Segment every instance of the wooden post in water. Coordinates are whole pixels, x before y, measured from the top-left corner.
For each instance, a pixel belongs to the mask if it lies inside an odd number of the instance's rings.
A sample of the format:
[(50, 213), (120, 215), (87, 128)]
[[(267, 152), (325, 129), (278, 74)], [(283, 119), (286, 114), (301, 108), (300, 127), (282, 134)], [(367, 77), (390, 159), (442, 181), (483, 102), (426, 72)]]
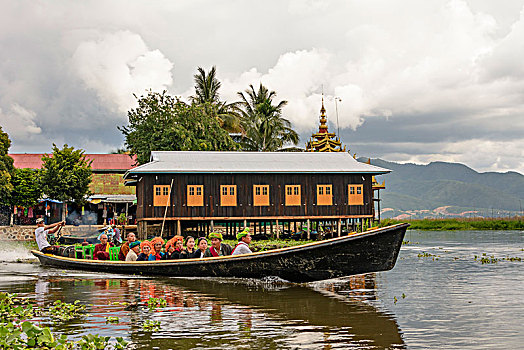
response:
[(212, 233), (214, 230), (214, 222), (212, 219), (210, 222), (210, 229)]
[(341, 235), (341, 219), (339, 219), (338, 221), (338, 225), (337, 232), (339, 238)]
[(276, 220), (276, 237), (278, 240), (280, 235), (279, 234), (280, 229), (279, 228), (279, 222), (277, 218)]
[(308, 217), (307, 222), (307, 238), (309, 241), (311, 237), (310, 236), (310, 220)]

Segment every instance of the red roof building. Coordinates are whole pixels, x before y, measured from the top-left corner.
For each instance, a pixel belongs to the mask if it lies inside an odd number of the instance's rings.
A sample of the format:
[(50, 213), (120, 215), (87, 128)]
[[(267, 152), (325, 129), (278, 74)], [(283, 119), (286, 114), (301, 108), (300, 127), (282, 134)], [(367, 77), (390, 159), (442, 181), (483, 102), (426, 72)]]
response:
[[(122, 173), (134, 167), (136, 160), (136, 156), (132, 157), (126, 154), (86, 154), (86, 158), (93, 161), (92, 162), (91, 166), (94, 173), (105, 172), (118, 173)], [(15, 168), (19, 168), (42, 169), (42, 158), (44, 154), (25, 153), (21, 154), (9, 154), (14, 160), (14, 164)]]

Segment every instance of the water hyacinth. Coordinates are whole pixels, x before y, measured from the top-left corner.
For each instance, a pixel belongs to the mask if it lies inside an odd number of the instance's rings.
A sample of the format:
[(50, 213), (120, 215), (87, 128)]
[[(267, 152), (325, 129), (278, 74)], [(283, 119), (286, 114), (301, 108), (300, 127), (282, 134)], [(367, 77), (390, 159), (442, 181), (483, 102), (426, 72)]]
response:
[(38, 316), (45, 316), (49, 317), (56, 322), (62, 322), (85, 316), (86, 305), (81, 305), (78, 300), (71, 304), (63, 302), (59, 300), (55, 301), (47, 311), (31, 304), (27, 299), (19, 298), (14, 294), (0, 292), (0, 349), (10, 349), (17, 350), (38, 348), (39, 349), (55, 349), (59, 350), (74, 349), (99, 350), (124, 349), (128, 342), (119, 337), (114, 344), (109, 343), (111, 337), (102, 337), (90, 334), (82, 336), (82, 340), (74, 341), (69, 340), (66, 335), (54, 335), (49, 327), (41, 327), (28, 320)]

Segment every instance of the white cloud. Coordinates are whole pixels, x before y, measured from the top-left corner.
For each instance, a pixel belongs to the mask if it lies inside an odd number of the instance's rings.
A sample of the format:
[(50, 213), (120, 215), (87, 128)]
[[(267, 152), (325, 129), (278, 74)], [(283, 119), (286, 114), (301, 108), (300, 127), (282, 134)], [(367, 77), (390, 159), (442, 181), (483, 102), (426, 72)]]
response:
[(147, 88), (157, 92), (168, 88), (173, 82), (171, 71), (173, 64), (158, 50), (149, 50), (140, 35), (126, 31), (119, 31), (115, 33), (105, 33), (100, 39), (85, 41), (79, 44), (72, 58), (74, 68), (79, 76), (88, 88), (94, 89), (101, 100), (111, 106), (117, 107), (120, 112), (125, 112), (135, 105), (133, 94), (142, 95)]
[[(154, 2), (137, 0), (131, 3), (126, 1), (44, 2), (7, 2), (0, 16), (0, 43), (4, 58), (0, 62), (0, 107), (3, 111), (1, 125), (11, 115), (26, 115), (29, 121), (12, 133), (13, 148), (32, 151), (55, 140), (64, 141), (86, 149), (117, 148), (122, 142), (122, 136), (115, 127), (123, 122), (125, 111), (135, 104), (131, 93), (143, 94), (145, 89), (192, 93), (192, 78), (197, 66), (208, 68), (216, 64), (223, 85), (222, 97), (231, 102), (237, 100), (236, 93), (261, 82), (277, 93), (277, 100), (289, 100), (284, 112), (303, 136), (317, 128), (322, 86), (329, 120), (335, 123), (336, 117), (333, 95), (343, 99), (338, 105), (341, 133), (354, 136), (372, 124), (374, 129), (365, 140), (375, 155), (394, 160), (456, 160), (485, 169), (516, 169), (523, 171), (519, 137), (524, 131), (524, 0), (507, 0), (500, 4), (489, 0), (402, 0), (347, 1), (331, 0), (248, 2)], [(469, 151), (476, 144), (486, 146), (494, 156)], [(356, 151), (364, 154), (367, 146), (359, 138)], [(438, 145), (426, 144), (420, 139), (443, 140)], [(21, 105), (28, 113), (12, 111), (15, 104)], [(348, 146), (355, 149), (353, 139), (348, 139)]]
[(8, 133), (11, 139), (25, 139), (33, 137), (33, 136), (41, 133), (41, 128), (37, 125), (35, 121), (37, 114), (33, 111), (27, 109), (20, 105), (15, 103), (11, 107), (8, 112), (4, 113), (0, 107), (0, 114), (1, 126), (3, 127), (4, 131)]

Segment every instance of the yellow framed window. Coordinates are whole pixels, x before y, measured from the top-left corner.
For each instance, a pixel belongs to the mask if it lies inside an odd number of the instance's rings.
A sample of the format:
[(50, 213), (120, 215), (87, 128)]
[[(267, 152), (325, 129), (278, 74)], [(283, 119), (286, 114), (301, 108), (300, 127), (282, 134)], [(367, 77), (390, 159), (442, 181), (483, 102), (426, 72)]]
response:
[(203, 206), (203, 185), (187, 185), (187, 206)]
[(332, 185), (317, 185), (317, 205), (332, 205)]
[(286, 185), (285, 188), (285, 205), (288, 206), (300, 206), (301, 204), (301, 185)]
[(156, 206), (166, 206), (170, 205), (170, 196), (169, 185), (154, 185), (153, 192), (153, 205)]
[(236, 206), (237, 204), (237, 192), (236, 185), (220, 185), (220, 190), (221, 206)]
[(361, 183), (360, 185), (354, 184), (349, 184), (348, 187), (348, 205), (362, 205), (364, 204), (363, 191), (363, 186)]
[(256, 206), (268, 206), (270, 205), (269, 194), (269, 185), (253, 185), (253, 205)]

